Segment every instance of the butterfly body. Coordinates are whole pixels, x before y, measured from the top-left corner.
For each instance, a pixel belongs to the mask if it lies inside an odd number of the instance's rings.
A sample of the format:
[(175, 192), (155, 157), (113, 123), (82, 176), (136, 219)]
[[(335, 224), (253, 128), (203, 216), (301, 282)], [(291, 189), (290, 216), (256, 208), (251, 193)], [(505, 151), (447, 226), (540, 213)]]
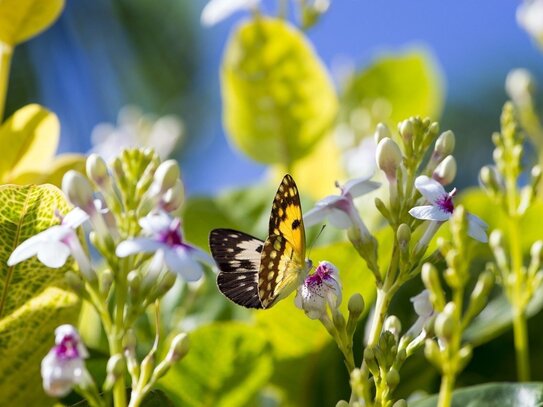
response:
[(300, 201), (296, 184), (290, 175), (286, 175), (281, 182), (273, 201), (269, 224), (269, 235), (264, 241), (242, 232), (230, 229), (215, 229), (211, 232), (209, 241), (211, 252), (220, 270), (217, 279), (219, 290), (228, 298), (238, 304), (251, 308), (269, 308), (295, 290), (302, 282), (311, 266), (305, 259), (305, 236)]

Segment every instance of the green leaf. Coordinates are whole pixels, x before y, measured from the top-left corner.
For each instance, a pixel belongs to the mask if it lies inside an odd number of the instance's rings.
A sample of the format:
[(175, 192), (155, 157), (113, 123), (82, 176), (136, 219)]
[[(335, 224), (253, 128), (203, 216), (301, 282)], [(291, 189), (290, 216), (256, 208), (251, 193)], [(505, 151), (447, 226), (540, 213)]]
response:
[(0, 41), (13, 46), (34, 36), (45, 29), (57, 19), (64, 7), (64, 0), (2, 0), (0, 3)]
[(13, 183), (15, 179), (25, 173), (39, 173), (49, 171), (59, 141), (60, 127), (58, 119), (55, 114), (36, 104), (30, 104), (18, 110), (5, 122), (0, 126), (0, 150), (4, 153), (0, 163), (0, 183)]
[(68, 206), (60, 190), (50, 185), (38, 186), (10, 186), (0, 186), (0, 237), (2, 241), (0, 248), (0, 372), (0, 394), (13, 405), (46, 405), (49, 400), (41, 389), (40, 362), (53, 344), (55, 327), (64, 323), (75, 323), (78, 311), (78, 300), (76, 296), (62, 289), (64, 273), (71, 267), (71, 262), (59, 269), (49, 269), (33, 258), (12, 267), (6, 266), (6, 261), (15, 247), (30, 237), (58, 222), (54, 214), (56, 208), (62, 213), (67, 212)]
[[(543, 383), (491, 383), (464, 388), (454, 391), (453, 394), (452, 407), (484, 407), (507, 406), (539, 406), (543, 404)], [(409, 407), (435, 407), (437, 404), (438, 396), (431, 396), (431, 397), (409, 403)]]
[(285, 21), (267, 18), (258, 18), (242, 24), (236, 28), (229, 41), (224, 56), (221, 70), (224, 125), (233, 143), (248, 156), (259, 162), (280, 164), (289, 167), (298, 159), (308, 154), (318, 141), (329, 132), (335, 120), (338, 104), (335, 91), (327, 72), (303, 34)]
[(434, 61), (428, 53), (420, 50), (415, 50), (398, 54), (383, 55), (372, 64), (356, 74), (346, 88), (343, 101), (349, 110), (364, 108), (371, 110), (371, 107), (375, 101), (386, 101), (390, 110), (390, 114), (388, 122), (394, 128), (398, 122), (414, 115), (436, 118), (440, 115), (443, 103), (442, 79)]
[(65, 173), (70, 170), (74, 170), (79, 172), (85, 174), (86, 157), (78, 154), (63, 154), (53, 158), (47, 167), (41, 172), (25, 172), (18, 175), (10, 182), (21, 185), (33, 183), (40, 184), (46, 183), (61, 187), (62, 180)]
[(255, 398), (262, 387), (267, 383), (272, 371), (272, 355), (265, 335), (253, 327), (238, 323), (217, 323), (200, 328), (190, 334), (191, 344), (189, 354), (176, 365), (172, 369), (160, 382), (162, 388), (174, 403), (175, 405), (204, 407), (205, 406), (221, 407), (238, 406), (250, 406), (255, 405)]

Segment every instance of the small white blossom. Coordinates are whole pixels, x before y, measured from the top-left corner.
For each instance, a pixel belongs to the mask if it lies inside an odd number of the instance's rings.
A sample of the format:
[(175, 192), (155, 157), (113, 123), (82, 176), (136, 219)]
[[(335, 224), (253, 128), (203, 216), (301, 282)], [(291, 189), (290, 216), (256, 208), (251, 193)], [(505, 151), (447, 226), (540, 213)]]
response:
[(83, 274), (90, 270), (90, 263), (79, 241), (76, 231), (77, 228), (90, 218), (82, 209), (76, 207), (61, 219), (61, 225), (55, 225), (31, 237), (18, 246), (12, 253), (7, 262), (7, 266), (13, 266), (36, 255), (45, 266), (52, 268), (60, 268), (65, 264), (68, 257), (72, 255), (78, 263)]
[(139, 253), (146, 253), (159, 252), (159, 258), (163, 255), (163, 261), (170, 270), (179, 274), (187, 281), (197, 281), (202, 277), (203, 271), (200, 263), (213, 264), (213, 261), (209, 255), (200, 249), (190, 245), (182, 240), (181, 223), (178, 218), (173, 218), (163, 211), (151, 213), (144, 218), (140, 219), (139, 223), (147, 237), (142, 237), (124, 241), (117, 246), (116, 253), (118, 257), (125, 257)]
[(238, 11), (251, 9), (257, 7), (260, 1), (261, 0), (210, 0), (206, 5), (202, 11), (201, 20), (202, 25), (207, 26), (212, 26), (222, 21)]
[[(454, 211), (454, 207), (453, 198), (456, 192), (455, 188), (448, 194), (442, 185), (437, 181), (426, 176), (418, 176), (415, 181), (415, 186), (423, 196), (431, 205), (417, 206), (409, 210), (410, 215), (418, 219), (427, 220), (438, 222), (444, 222), (450, 219)], [(473, 238), (484, 243), (488, 241), (486, 232), (487, 226), (483, 221), (474, 215), (468, 213), (468, 234)]]
[(327, 305), (334, 309), (338, 308), (341, 303), (342, 298), (341, 287), (338, 271), (334, 265), (328, 262), (324, 261), (320, 262), (315, 272), (307, 277), (302, 285), (298, 290), (295, 300), (295, 303), (298, 308), (303, 309), (307, 316), (312, 319), (320, 319), (326, 315)]
[(321, 222), (327, 217), (331, 224), (340, 229), (348, 229), (352, 227), (356, 227), (360, 229), (363, 236), (370, 235), (354, 205), (353, 199), (360, 196), (368, 193), (378, 188), (381, 184), (371, 181), (370, 182), (368, 177), (350, 180), (343, 186), (336, 185), (341, 191), (341, 195), (330, 195), (321, 200), (316, 203), (314, 208), (307, 212), (304, 217), (304, 224), (308, 226), (314, 225)]
[(522, 4), (517, 9), (516, 15), (518, 24), (524, 28), (528, 33), (542, 45), (543, 45), (543, 0), (524, 0)]
[(42, 361), (41, 366), (41, 373), (43, 381), (43, 387), (46, 393), (55, 397), (62, 397), (67, 395), (75, 385), (81, 385), (85, 379), (85, 370), (84, 359), (88, 357), (88, 353), (80, 338), (76, 329), (71, 325), (60, 325), (55, 331), (55, 345), (49, 352)]
[(434, 314), (434, 310), (429, 298), (429, 292), (425, 288), (422, 292), (415, 296), (410, 298), (411, 303), (412, 302), (414, 310), (418, 317), (413, 326), (409, 329), (408, 334), (412, 334), (414, 336), (418, 336), (423, 330), (426, 323)]

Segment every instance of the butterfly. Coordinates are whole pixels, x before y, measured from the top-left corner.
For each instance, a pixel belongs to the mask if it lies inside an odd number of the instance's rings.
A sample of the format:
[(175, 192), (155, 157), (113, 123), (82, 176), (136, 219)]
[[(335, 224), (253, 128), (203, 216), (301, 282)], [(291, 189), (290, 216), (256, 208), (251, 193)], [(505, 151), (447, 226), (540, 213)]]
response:
[(217, 279), (218, 288), (228, 299), (240, 305), (250, 308), (269, 308), (295, 290), (303, 281), (311, 267), (311, 262), (305, 259), (305, 235), (300, 200), (297, 187), (292, 177), (286, 174), (279, 186), (273, 202), (269, 223), (268, 237), (264, 241), (245, 233), (230, 229), (215, 229), (210, 232), (209, 241), (211, 252), (220, 270)]

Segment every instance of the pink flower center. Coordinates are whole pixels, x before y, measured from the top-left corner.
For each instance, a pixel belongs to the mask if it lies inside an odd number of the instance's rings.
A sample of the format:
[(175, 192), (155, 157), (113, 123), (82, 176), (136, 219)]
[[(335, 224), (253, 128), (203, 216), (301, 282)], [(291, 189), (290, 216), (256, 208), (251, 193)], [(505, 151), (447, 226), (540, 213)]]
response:
[(454, 210), (454, 206), (452, 198), (453, 198), (451, 194), (445, 194), (436, 200), (436, 204), (439, 208), (441, 210), (446, 213), (452, 214)]
[(310, 287), (314, 287), (320, 285), (327, 280), (333, 279), (333, 271), (331, 267), (324, 263), (320, 263), (315, 272), (307, 277), (305, 281), (305, 284)]
[(184, 243), (183, 244), (183, 239), (181, 234), (180, 223), (179, 219), (175, 219), (171, 224), (169, 228), (161, 232), (157, 237), (160, 242), (165, 244), (171, 247), (178, 247), (180, 246), (186, 248), (190, 247)]
[(78, 346), (78, 338), (72, 335), (67, 335), (62, 338), (60, 343), (55, 348), (55, 353), (58, 359), (65, 360), (69, 360), (79, 358), (80, 356), (77, 346)]

